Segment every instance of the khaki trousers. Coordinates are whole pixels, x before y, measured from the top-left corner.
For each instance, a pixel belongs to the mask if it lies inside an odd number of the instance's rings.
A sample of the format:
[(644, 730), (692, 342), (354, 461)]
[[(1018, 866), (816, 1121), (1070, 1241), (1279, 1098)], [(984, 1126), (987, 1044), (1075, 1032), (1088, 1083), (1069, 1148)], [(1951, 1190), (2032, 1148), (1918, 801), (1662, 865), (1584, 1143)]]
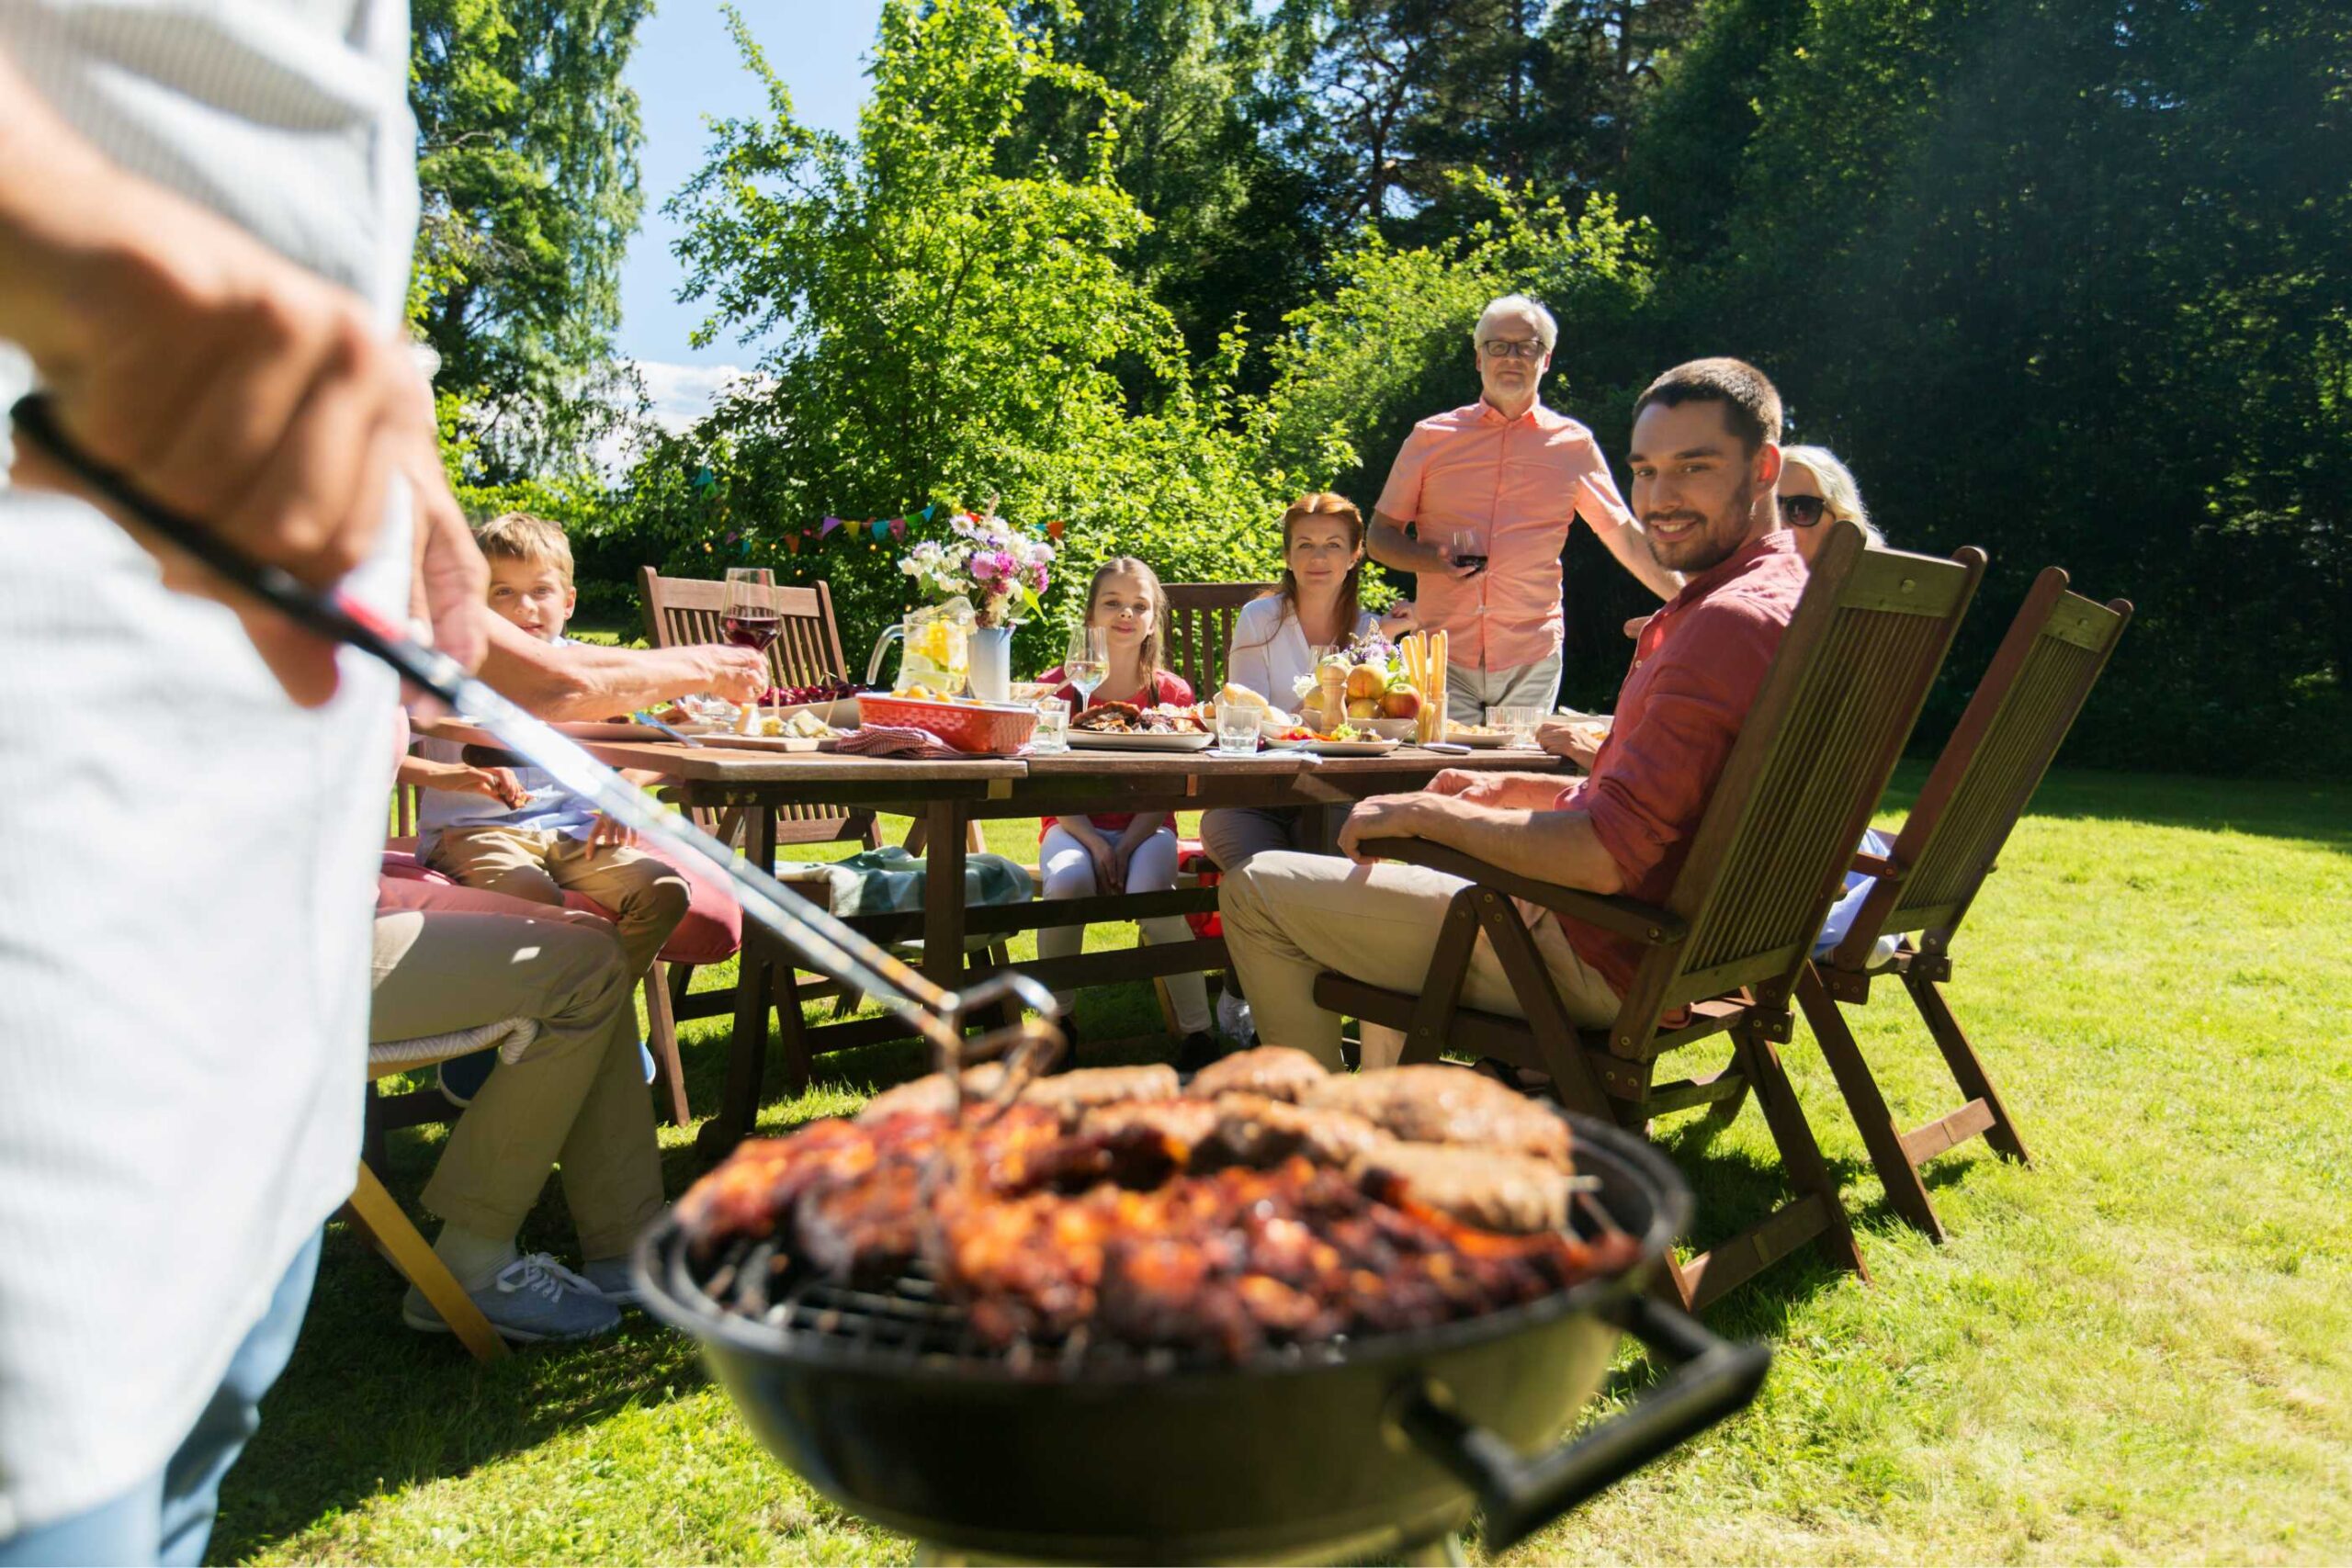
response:
[(633, 986), (611, 925), (583, 911), (552, 910), (541, 915), (424, 909), (379, 914), (375, 923), (372, 1041), (415, 1039), (520, 1016), (539, 1021), (539, 1036), (520, 1058), (494, 1070), (455, 1125), (422, 1201), (429, 1210), (463, 1229), (493, 1237), (513, 1237), (543, 1189), (549, 1168), (559, 1166), (584, 1258), (619, 1257), (663, 1203), (656, 1134), (638, 1055)]
[(1450, 662), (1447, 670), (1448, 721), (1464, 725), (1483, 725), (1487, 708), (1503, 706), (1532, 707), (1548, 716), (1557, 705), (1564, 668), (1562, 654), (1556, 653), (1535, 663), (1488, 671)]
[(1240, 868), (1260, 853), (1280, 850), (1295, 850), (1313, 853), (1327, 851), (1346, 815), (1345, 808), (1314, 807), (1220, 807), (1203, 813), (1199, 834), (1204, 848), (1224, 874)]
[[(1253, 1009), (1259, 1035), (1266, 1043), (1304, 1049), (1335, 1070), (1340, 1066), (1340, 1018), (1313, 1001), (1314, 979), (1327, 969), (1394, 990), (1420, 990), (1446, 910), (1464, 881), (1426, 869), (1392, 863), (1363, 867), (1340, 857), (1274, 852), (1260, 854), (1220, 884), (1220, 904), (1230, 953)], [(1580, 1026), (1603, 1027), (1614, 1019), (1621, 1000), (1603, 978), (1575, 953), (1554, 919), (1535, 928), (1536, 944), (1571, 1016)], [(1463, 996), (1464, 1007), (1521, 1018), (1525, 1014), (1483, 932), (1476, 942)], [(1367, 1031), (1363, 1066), (1368, 1069), (1395, 1066), (1403, 1037), (1392, 1031)]]
[(462, 885), (547, 905), (561, 906), (565, 891), (578, 891), (611, 910), (632, 986), (642, 977), (686, 911), (691, 890), (684, 876), (666, 863), (637, 850), (614, 846), (593, 847), (583, 840), (550, 831), (494, 827), (452, 829), (442, 833), (423, 863)]

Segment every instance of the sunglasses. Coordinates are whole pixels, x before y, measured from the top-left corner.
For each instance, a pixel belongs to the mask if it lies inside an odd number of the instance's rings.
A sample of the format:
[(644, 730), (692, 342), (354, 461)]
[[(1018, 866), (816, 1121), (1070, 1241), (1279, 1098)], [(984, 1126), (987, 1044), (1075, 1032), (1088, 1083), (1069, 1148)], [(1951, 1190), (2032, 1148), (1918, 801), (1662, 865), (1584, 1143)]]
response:
[(1777, 497), (1780, 510), (1784, 522), (1792, 527), (1811, 527), (1819, 523), (1825, 514), (1826, 504), (1825, 498), (1812, 494)]

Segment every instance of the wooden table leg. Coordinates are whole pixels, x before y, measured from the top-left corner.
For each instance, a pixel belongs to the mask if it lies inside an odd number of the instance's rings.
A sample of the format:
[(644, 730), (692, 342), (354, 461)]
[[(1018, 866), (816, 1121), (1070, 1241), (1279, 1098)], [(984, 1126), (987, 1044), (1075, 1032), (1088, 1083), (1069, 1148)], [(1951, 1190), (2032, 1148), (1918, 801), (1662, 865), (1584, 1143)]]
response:
[(962, 800), (935, 800), (926, 805), (924, 819), (927, 876), (925, 891), (923, 972), (937, 984), (951, 990), (962, 986), (965, 966), (967, 837), (967, 807)]
[[(764, 1079), (774, 964), (793, 960), (760, 923), (746, 921), (739, 959), (739, 977), (724, 1097), (718, 1113), (704, 1125), (696, 1136), (697, 1150), (707, 1159), (720, 1158), (746, 1136), (755, 1123)], [(775, 850), (775, 812), (764, 808), (748, 813), (745, 827), (752, 864), (772, 865)]]

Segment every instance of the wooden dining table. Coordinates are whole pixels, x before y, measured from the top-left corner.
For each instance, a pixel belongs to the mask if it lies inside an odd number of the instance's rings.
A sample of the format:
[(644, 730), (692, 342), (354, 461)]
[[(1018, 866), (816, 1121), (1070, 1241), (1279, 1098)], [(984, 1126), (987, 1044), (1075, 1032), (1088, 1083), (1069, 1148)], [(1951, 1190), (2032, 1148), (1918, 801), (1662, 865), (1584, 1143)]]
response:
[[(669, 798), (710, 820), (731, 814), (741, 822), (741, 847), (755, 865), (775, 865), (777, 806), (861, 807), (913, 818), (924, 852), (926, 882), (922, 910), (856, 917), (848, 923), (880, 943), (922, 942), (921, 969), (951, 991), (997, 971), (1003, 942), (1018, 931), (1215, 910), (1216, 889), (1198, 887), (967, 908), (965, 897), (968, 826), (977, 821), (1120, 812), (1185, 812), (1232, 807), (1343, 808), (1372, 795), (1419, 790), (1442, 770), (1564, 773), (1560, 760), (1532, 749), (1482, 749), (1457, 755), (1406, 744), (1378, 756), (1323, 756), (1302, 750), (1266, 750), (1244, 759), (1207, 751), (1074, 750), (1058, 754), (920, 760), (732, 749), (717, 737), (710, 743), (585, 740), (590, 751), (610, 765), (667, 774)], [(680, 1021), (733, 1010), (734, 1036), (722, 1106), (697, 1136), (703, 1153), (718, 1156), (750, 1132), (763, 1095), (770, 1020), (774, 1018), (787, 1094), (805, 1089), (815, 1055), (913, 1034), (896, 1016), (871, 1017), (809, 1025), (802, 1004), (842, 994), (836, 981), (804, 978), (790, 948), (765, 929), (747, 923), (734, 995), (715, 992), (674, 998)], [(1226, 968), (1223, 938), (1020, 963), (1018, 968), (1054, 991)], [(489, 737), (445, 720), (428, 731), (481, 746)]]

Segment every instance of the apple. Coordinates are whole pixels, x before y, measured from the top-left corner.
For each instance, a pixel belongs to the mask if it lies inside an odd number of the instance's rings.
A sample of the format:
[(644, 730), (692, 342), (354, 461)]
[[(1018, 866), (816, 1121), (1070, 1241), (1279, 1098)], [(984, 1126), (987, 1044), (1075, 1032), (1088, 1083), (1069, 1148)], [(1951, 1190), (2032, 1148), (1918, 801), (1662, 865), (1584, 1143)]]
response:
[(1417, 718), (1422, 706), (1422, 696), (1412, 685), (1401, 682), (1390, 686), (1379, 701), (1380, 716), (1392, 719), (1408, 720)]
[(1346, 702), (1346, 715), (1350, 719), (1363, 718), (1367, 719), (1378, 716), (1381, 705), (1376, 697), (1351, 698)]
[(1357, 665), (1351, 669), (1347, 678), (1346, 694), (1352, 706), (1353, 701), (1363, 699), (1377, 699), (1388, 684), (1385, 672), (1371, 665)]

